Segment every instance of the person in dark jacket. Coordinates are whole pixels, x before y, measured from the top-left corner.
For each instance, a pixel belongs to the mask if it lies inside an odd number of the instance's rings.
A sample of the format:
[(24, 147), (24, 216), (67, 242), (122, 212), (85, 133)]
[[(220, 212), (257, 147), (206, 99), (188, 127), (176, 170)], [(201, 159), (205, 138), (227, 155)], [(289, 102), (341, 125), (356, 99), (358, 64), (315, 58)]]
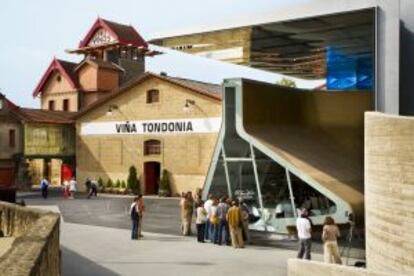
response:
[(133, 240), (138, 240), (138, 236), (139, 228), (138, 230), (139, 224), (139, 209), (138, 204), (139, 198), (137, 197), (135, 197), (133, 202), (130, 207), (130, 213), (132, 225), (131, 238)]

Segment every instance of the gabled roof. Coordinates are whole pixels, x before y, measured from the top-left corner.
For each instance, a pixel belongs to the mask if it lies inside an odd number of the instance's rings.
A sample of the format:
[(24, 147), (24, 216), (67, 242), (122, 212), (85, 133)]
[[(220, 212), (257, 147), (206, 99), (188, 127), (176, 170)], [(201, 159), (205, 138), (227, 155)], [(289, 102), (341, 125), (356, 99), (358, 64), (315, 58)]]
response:
[(68, 82), (71, 86), (72, 88), (76, 89), (76, 75), (74, 71), (75, 66), (78, 64), (70, 62), (61, 60), (54, 58), (43, 75), (40, 81), (36, 87), (33, 92), (33, 97), (35, 97), (39, 95), (44, 87), (50, 76), (53, 72), (58, 71)]
[(74, 117), (76, 114), (76, 112), (54, 111), (38, 109), (24, 108), (19, 108), (15, 110), (14, 109), (14, 113), (18, 115), (21, 120), (28, 122), (41, 123), (64, 124), (70, 124), (74, 123)]
[(133, 46), (139, 47), (148, 48), (148, 44), (147, 43), (132, 26), (120, 24), (115, 22), (113, 22), (100, 18), (98, 18), (93, 25), (84, 38), (79, 44), (79, 48), (87, 47), (91, 39), (98, 29), (103, 28), (113, 36), (120, 43), (126, 45), (130, 44)]
[(99, 60), (97, 59), (93, 59), (87, 58), (78, 65), (76, 67), (74, 71), (77, 71), (86, 64), (88, 64), (96, 68), (102, 68), (106, 69), (115, 70), (123, 72), (125, 71), (123, 68), (116, 64), (108, 61)]
[(5, 102), (3, 103), (5, 108), (10, 109), (14, 109), (19, 107), (15, 104), (4, 95), (5, 94), (0, 93), (0, 99), (1, 99)]
[(166, 76), (156, 74), (147, 72), (134, 78), (127, 82), (121, 87), (117, 90), (111, 92), (106, 96), (98, 100), (83, 110), (79, 111), (73, 118), (77, 119), (95, 108), (101, 105), (122, 94), (137, 85), (152, 77), (186, 88), (194, 92), (214, 99), (220, 101), (222, 100), (221, 86), (217, 84), (207, 83), (186, 79)]

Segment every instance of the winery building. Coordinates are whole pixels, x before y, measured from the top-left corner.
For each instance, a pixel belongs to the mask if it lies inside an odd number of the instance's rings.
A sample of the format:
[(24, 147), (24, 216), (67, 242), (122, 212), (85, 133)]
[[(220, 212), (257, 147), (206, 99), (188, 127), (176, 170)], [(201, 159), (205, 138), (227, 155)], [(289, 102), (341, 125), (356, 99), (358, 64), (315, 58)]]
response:
[(156, 194), (158, 190), (160, 172), (166, 168), (168, 172), (172, 194), (195, 189), (203, 186), (216, 141), (221, 122), (221, 86), (196, 81), (149, 73), (145, 73), (130, 82), (116, 92), (96, 102), (77, 115), (76, 126), (77, 177), (80, 182), (84, 182), (87, 177), (117, 180), (126, 180), (128, 176), (128, 170), (131, 165), (135, 166), (139, 172), (141, 189), (145, 194)]

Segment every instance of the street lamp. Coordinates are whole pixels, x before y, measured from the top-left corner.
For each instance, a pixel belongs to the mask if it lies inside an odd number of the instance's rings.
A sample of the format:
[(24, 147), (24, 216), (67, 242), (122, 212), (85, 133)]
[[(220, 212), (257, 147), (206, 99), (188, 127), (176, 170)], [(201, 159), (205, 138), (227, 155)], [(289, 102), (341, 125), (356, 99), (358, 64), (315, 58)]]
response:
[(114, 110), (118, 110), (119, 109), (117, 105), (110, 105), (108, 108), (107, 112), (106, 113), (107, 116), (112, 116)]
[(183, 111), (186, 112), (190, 111), (191, 107), (191, 106), (195, 105), (195, 101), (194, 100), (186, 99), (185, 106), (184, 104)]

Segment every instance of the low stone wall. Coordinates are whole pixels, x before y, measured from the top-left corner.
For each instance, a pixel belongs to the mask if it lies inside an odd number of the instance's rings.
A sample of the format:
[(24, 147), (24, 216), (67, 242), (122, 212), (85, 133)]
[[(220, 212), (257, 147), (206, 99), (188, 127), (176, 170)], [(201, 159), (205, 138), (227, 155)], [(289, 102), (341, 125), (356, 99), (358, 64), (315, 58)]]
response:
[(288, 259), (288, 276), (308, 276), (312, 275), (323, 276), (382, 276), (389, 276), (389, 273), (376, 272), (368, 270), (363, 268), (359, 268), (348, 266), (343, 265), (329, 264), (321, 262), (312, 261), (296, 259)]
[(365, 183), (366, 239), (367, 245), (366, 250), (367, 268), (382, 271), (387, 271), (395, 275), (404, 273), (414, 275), (414, 165), (414, 117), (396, 116), (370, 112), (365, 114)]
[(59, 231), (60, 219), (59, 215), (54, 213), (17, 206), (17, 205), (0, 202), (0, 228), (6, 236), (12, 236), (16, 238), (11, 249), (4, 255), (0, 258), (0, 270), (3, 275), (8, 275), (12, 276), (17, 275), (60, 275), (60, 260)]

